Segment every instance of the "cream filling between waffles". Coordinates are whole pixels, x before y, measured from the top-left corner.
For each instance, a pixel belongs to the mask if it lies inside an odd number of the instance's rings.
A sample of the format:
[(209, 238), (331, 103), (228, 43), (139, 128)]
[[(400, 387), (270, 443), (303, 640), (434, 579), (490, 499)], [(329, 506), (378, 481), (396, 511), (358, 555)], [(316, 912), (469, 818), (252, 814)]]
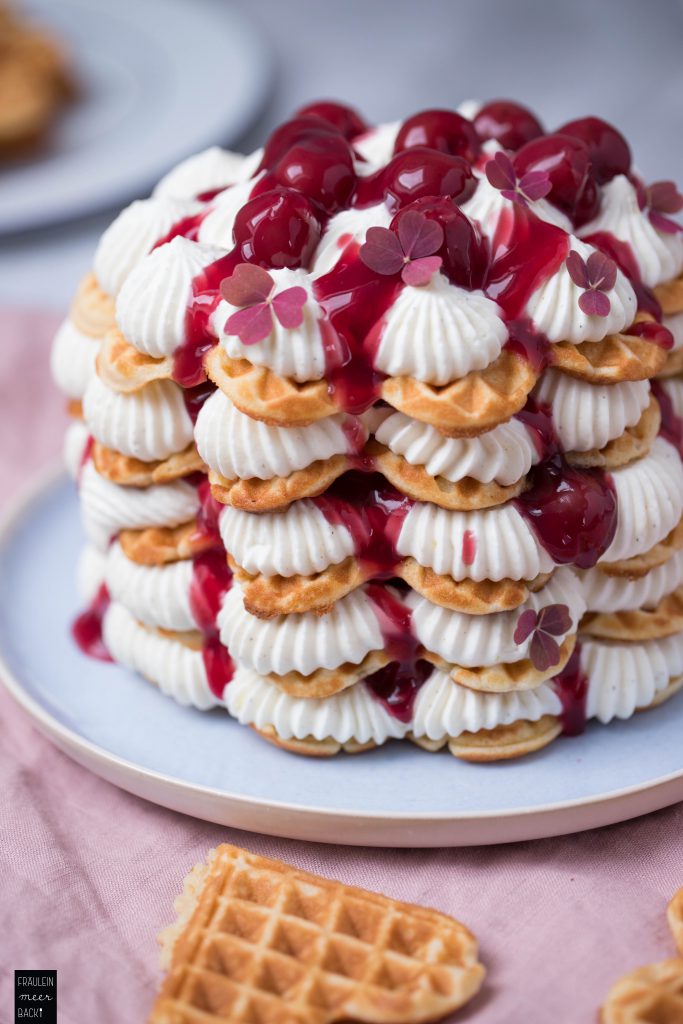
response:
[(534, 394), (539, 401), (550, 404), (553, 424), (562, 447), (566, 451), (584, 451), (603, 448), (611, 441), (621, 436), (627, 428), (635, 425), (648, 405), (650, 398), (650, 381), (621, 382), (609, 385), (597, 385), (575, 379), (555, 370), (547, 369), (536, 387)]
[[(478, 222), (484, 235), (492, 240), (504, 211), (514, 209), (514, 203), (502, 195), (501, 191), (490, 184), (484, 174), (473, 169), (478, 181), (474, 194), (460, 206), (462, 210), (471, 220)], [(540, 199), (529, 203), (529, 207), (537, 217), (566, 231), (571, 232), (571, 222), (565, 214), (545, 199)], [(500, 148), (496, 144), (495, 149), (487, 143), (491, 155)]]
[(203, 711), (223, 703), (210, 691), (201, 651), (189, 648), (174, 638), (162, 635), (141, 625), (123, 606), (114, 602), (110, 605), (105, 614), (102, 627), (104, 643), (116, 662), (140, 674), (158, 686), (161, 692), (183, 705), (191, 705)]
[(366, 442), (368, 433), (360, 418), (340, 414), (317, 421), (305, 427), (295, 428), (273, 426), (253, 419), (238, 410), (221, 391), (217, 390), (207, 400), (200, 411), (195, 428), (195, 436), (199, 453), (208, 466), (228, 479), (253, 479), (268, 480), (275, 477), (285, 477), (318, 461), (329, 459), (340, 454), (353, 454)]
[(123, 605), (137, 620), (146, 625), (173, 631), (190, 631), (198, 628), (192, 612), (190, 597), (193, 574), (193, 560), (181, 560), (163, 565), (153, 566), (140, 565), (127, 558), (118, 542), (114, 542), (108, 549), (104, 563), (104, 578), (113, 601)]
[(620, 241), (627, 243), (637, 263), (644, 284), (652, 287), (677, 277), (683, 268), (683, 236), (679, 233), (667, 233), (658, 231), (650, 221), (646, 210), (640, 210), (636, 189), (625, 175), (618, 175), (602, 187), (601, 205), (597, 216), (580, 229), (580, 234), (586, 237), (598, 232), (609, 232)]
[(391, 738), (404, 738), (408, 727), (386, 711), (361, 682), (340, 693), (323, 699), (293, 697), (284, 693), (273, 683), (244, 666), (237, 669), (234, 677), (226, 689), (224, 697), (228, 712), (242, 724), (254, 726), (258, 729), (274, 728), (281, 739), (301, 739), (311, 737), (318, 740), (332, 739), (342, 744), (354, 740), (360, 743), (372, 742), (380, 744)]
[(683, 632), (666, 638), (637, 643), (624, 643), (584, 639), (581, 646), (581, 667), (588, 680), (588, 689), (586, 710), (588, 718), (596, 718), (605, 724), (615, 718), (626, 719), (638, 709), (647, 707), (674, 679), (683, 673)]
[(600, 560), (606, 563), (630, 558), (649, 550), (666, 537), (679, 521), (683, 512), (683, 465), (676, 449), (661, 436), (655, 440), (649, 453), (642, 458), (612, 472), (611, 476), (615, 486), (618, 505), (617, 529), (613, 541)]
[(294, 670), (305, 676), (320, 668), (333, 669), (345, 663), (358, 664), (371, 652), (384, 649), (384, 641), (377, 616), (371, 601), (362, 588), (356, 590), (337, 601), (329, 612), (321, 616), (311, 613), (283, 615), (269, 620), (258, 619), (245, 610), (241, 588), (234, 584), (226, 595), (217, 619), (222, 643), (227, 647), (236, 661), (264, 675), (271, 673), (282, 676)]
[(155, 249), (141, 260), (127, 278), (118, 295), (116, 303), (116, 320), (126, 340), (141, 352), (155, 358), (171, 355), (185, 343), (187, 307), (192, 293), (193, 281), (201, 271), (225, 254), (224, 249), (195, 242), (179, 236)]
[(438, 271), (432, 277), (429, 283), (421, 287), (405, 286), (383, 317), (379, 343), (374, 358), (374, 366), (391, 377), (410, 376), (425, 383), (440, 386), (461, 378), (473, 371), (484, 369), (498, 358), (508, 336), (507, 328), (501, 317), (498, 305), (481, 291), (470, 291), (452, 284)]
[(122, 210), (100, 238), (94, 257), (94, 272), (99, 284), (106, 293), (115, 297), (133, 270), (153, 248), (157, 242), (167, 234), (175, 224), (187, 217), (199, 212), (201, 204), (190, 200), (157, 196), (147, 199), (137, 200)]
[(532, 639), (531, 634), (521, 643), (514, 638), (522, 614), (531, 610), (538, 616), (546, 607), (563, 605), (567, 616), (567, 630), (555, 637), (559, 646), (568, 635), (575, 633), (586, 607), (580, 585), (572, 569), (563, 567), (557, 569), (547, 584), (537, 591), (530, 593), (524, 604), (512, 611), (495, 613), (488, 615), (470, 615), (438, 606), (415, 592), (410, 592), (405, 602), (412, 610), (412, 627), (417, 638), (428, 651), (439, 655), (447, 662), (467, 667), (491, 666), (503, 663), (513, 663), (529, 658)]
[(60, 391), (69, 398), (80, 400), (83, 396), (90, 381), (95, 374), (95, 362), (100, 346), (97, 340), (81, 332), (68, 317), (61, 325), (55, 335), (50, 356), (50, 365), (52, 376)]
[(620, 576), (609, 576), (597, 567), (581, 572), (581, 584), (588, 611), (609, 613), (620, 611), (655, 608), (663, 598), (683, 585), (683, 550), (679, 550), (663, 564), (652, 569), (643, 576), (632, 579)]
[[(609, 292), (610, 309), (606, 316), (587, 315), (580, 307), (579, 302), (583, 289), (572, 280), (565, 262), (531, 294), (526, 304), (525, 311), (536, 327), (552, 343), (567, 341), (576, 344), (601, 341), (608, 335), (621, 332), (633, 322), (637, 309), (637, 300), (632, 285), (621, 271), (617, 269), (615, 285)], [(576, 252), (586, 261), (596, 249), (570, 234), (569, 239), (569, 250)]]
[(98, 474), (91, 461), (84, 466), (81, 476), (79, 492), (82, 519), (85, 532), (90, 542), (100, 549), (105, 550), (111, 539), (124, 529), (140, 529), (148, 527), (175, 527), (192, 520), (199, 509), (199, 501), (196, 488), (182, 480), (143, 488), (125, 487), (113, 483)]
[(119, 393), (107, 387), (96, 375), (88, 385), (83, 402), (84, 418), (93, 437), (106, 447), (130, 457), (149, 462), (166, 459), (171, 455), (185, 449), (193, 441), (193, 424), (186, 408), (182, 389), (170, 380), (153, 381), (134, 393)]

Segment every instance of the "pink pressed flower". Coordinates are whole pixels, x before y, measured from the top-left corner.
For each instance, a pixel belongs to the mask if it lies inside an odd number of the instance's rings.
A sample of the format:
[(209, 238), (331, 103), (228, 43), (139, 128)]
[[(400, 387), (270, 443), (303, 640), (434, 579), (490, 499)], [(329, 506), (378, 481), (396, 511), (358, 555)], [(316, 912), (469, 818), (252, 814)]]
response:
[(443, 244), (444, 236), (442, 227), (435, 221), (416, 211), (408, 210), (400, 217), (396, 230), (379, 227), (368, 228), (365, 242), (359, 250), (359, 257), (365, 265), (376, 273), (389, 276), (400, 273), (405, 284), (416, 286), (426, 285), (442, 264), (442, 258), (436, 254)]
[(548, 174), (543, 171), (530, 171), (518, 178), (511, 160), (505, 153), (499, 152), (486, 164), (485, 171), (487, 179), (492, 186), (500, 191), (504, 198), (525, 206), (548, 195), (552, 188), (551, 182)]
[(680, 212), (683, 208), (683, 197), (673, 181), (660, 181), (654, 183), (644, 190), (644, 204), (647, 208), (649, 220), (656, 229), (664, 233), (674, 234), (683, 230), (682, 226), (666, 215)]
[(615, 262), (601, 252), (595, 251), (585, 261), (577, 251), (572, 250), (566, 260), (567, 270), (573, 282), (580, 288), (585, 289), (579, 298), (579, 306), (586, 315), (605, 317), (609, 314), (611, 307), (610, 299), (605, 293), (611, 290), (616, 282), (617, 268)]
[(270, 274), (262, 268), (251, 264), (243, 263), (236, 267), (231, 277), (222, 281), (220, 287), (221, 296), (233, 306), (242, 307), (228, 318), (226, 326), (228, 332), (237, 336), (244, 345), (253, 345), (267, 338), (273, 329), (273, 314), (285, 329), (297, 328), (303, 321), (303, 311), (308, 295), (303, 287), (293, 287), (273, 295), (275, 284)]
[(536, 670), (543, 672), (560, 662), (560, 646), (555, 638), (566, 634), (571, 627), (571, 620), (567, 606), (563, 604), (553, 604), (545, 607), (538, 613), (532, 609), (528, 609), (520, 615), (513, 637), (516, 644), (521, 645), (531, 636), (529, 656)]

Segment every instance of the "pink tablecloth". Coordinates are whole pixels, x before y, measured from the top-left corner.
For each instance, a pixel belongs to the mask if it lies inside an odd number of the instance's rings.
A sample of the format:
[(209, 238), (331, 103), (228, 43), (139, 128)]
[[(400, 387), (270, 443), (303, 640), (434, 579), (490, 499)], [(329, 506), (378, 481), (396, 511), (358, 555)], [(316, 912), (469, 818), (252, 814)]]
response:
[[(407, 851), (342, 848), (271, 839), (205, 824), (156, 807), (120, 791), (83, 770), (47, 743), (4, 693), (0, 697), (0, 951), (0, 1024), (12, 1021), (11, 971), (15, 969), (58, 969), (60, 1024), (135, 1024), (144, 1020), (158, 982), (155, 933), (172, 918), (171, 904), (186, 871), (214, 845), (226, 840), (351, 883), (447, 911), (466, 922), (478, 936), (489, 975), (482, 995), (456, 1019), (489, 1024), (569, 1024), (592, 1021), (604, 993), (616, 977), (639, 964), (674, 954), (664, 915), (666, 901), (683, 880), (683, 805), (630, 823), (572, 837), (516, 845), (460, 850)], [(51, 317), (0, 314), (0, 486), (3, 496), (59, 448), (61, 403), (49, 385), (47, 357)]]

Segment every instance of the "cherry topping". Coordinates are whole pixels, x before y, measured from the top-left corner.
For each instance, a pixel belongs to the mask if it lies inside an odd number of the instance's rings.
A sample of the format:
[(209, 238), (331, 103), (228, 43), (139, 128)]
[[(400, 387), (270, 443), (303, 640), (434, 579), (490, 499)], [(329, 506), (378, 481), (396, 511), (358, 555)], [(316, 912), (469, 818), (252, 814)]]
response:
[(280, 185), (303, 193), (318, 204), (328, 213), (332, 213), (345, 205), (353, 189), (355, 182), (352, 151), (349, 145), (341, 135), (321, 135), (305, 137), (287, 150), (274, 167), (273, 172), (274, 178)]
[(519, 104), (506, 100), (495, 100), (484, 105), (476, 115), (473, 122), (477, 133), (482, 141), (494, 139), (505, 149), (516, 150), (529, 141), (543, 135), (543, 128), (535, 116), (526, 108)]
[(594, 176), (599, 184), (604, 184), (619, 174), (628, 174), (631, 166), (631, 154), (629, 146), (622, 134), (606, 121), (596, 117), (587, 117), (572, 121), (557, 129), (559, 133), (579, 139), (585, 143), (588, 148)]
[(435, 220), (442, 228), (444, 233), (444, 243), (437, 253), (442, 259), (442, 271), (452, 283), (471, 290), (485, 287), (490, 258), (488, 242), (480, 234), (477, 228), (452, 200), (445, 197), (427, 197), (416, 201), (398, 212), (393, 219), (391, 226), (392, 230), (397, 229), (402, 217), (409, 211), (417, 211), (431, 220)]
[(594, 208), (593, 213), (597, 212), (598, 195), (597, 190), (589, 185), (591, 169), (588, 147), (580, 139), (558, 134), (552, 134), (532, 140), (520, 148), (513, 159), (514, 169), (519, 176), (531, 171), (542, 171), (548, 174), (552, 187), (547, 199), (571, 217), (580, 205), (583, 217), (587, 219), (593, 215), (587, 208), (587, 202), (593, 197)]
[(266, 143), (259, 169), (260, 170), (273, 168), (280, 158), (293, 146), (305, 140), (323, 135), (330, 136), (339, 136), (339, 132), (332, 124), (317, 117), (305, 116), (307, 117), (298, 117), (285, 122), (272, 132)]
[(462, 157), (455, 156), (422, 146), (417, 146), (394, 156), (382, 173), (382, 185), (385, 200), (391, 208), (396, 209), (418, 199), (428, 197), (448, 196), (463, 203), (472, 193), (476, 185), (470, 166)]
[(480, 141), (472, 123), (453, 110), (431, 109), (417, 113), (403, 122), (397, 136), (394, 148), (394, 154), (416, 147), (428, 147), (450, 155), (460, 156), (471, 163), (475, 161), (480, 151)]
[(320, 238), (321, 227), (310, 201), (299, 192), (289, 189), (279, 188), (260, 194), (246, 203), (237, 214), (233, 229), (234, 242), (239, 249), (243, 260), (268, 268), (296, 268), (308, 265)]
[(332, 126), (348, 140), (352, 139), (368, 131), (369, 127), (358, 113), (351, 107), (332, 101), (319, 101), (307, 105), (299, 109), (295, 114), (295, 118), (316, 118)]

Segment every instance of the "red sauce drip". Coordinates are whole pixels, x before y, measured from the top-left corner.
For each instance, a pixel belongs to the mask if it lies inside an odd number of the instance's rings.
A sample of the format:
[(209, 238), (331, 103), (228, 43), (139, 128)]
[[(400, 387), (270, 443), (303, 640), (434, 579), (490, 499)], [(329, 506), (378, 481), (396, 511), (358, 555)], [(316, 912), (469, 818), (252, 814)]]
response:
[[(224, 506), (213, 497), (208, 479), (202, 474), (197, 474), (196, 483), (200, 505), (196, 518), (197, 527), (195, 537), (200, 538), (212, 543), (218, 549), (223, 550), (219, 527), (219, 518)], [(189, 483), (191, 478), (187, 478)]]
[(487, 294), (501, 305), (509, 322), (524, 317), (525, 306), (533, 292), (558, 271), (569, 253), (569, 238), (566, 232), (538, 218), (530, 211), (514, 203), (511, 208), (503, 209), (493, 240), (493, 260), (490, 270)]
[(415, 699), (419, 690), (431, 674), (433, 667), (427, 661), (419, 659), (407, 668), (399, 662), (392, 662), (365, 679), (365, 684), (372, 694), (385, 708), (388, 712), (400, 721), (406, 723), (411, 721)]
[(183, 237), (195, 242), (198, 241), (198, 236), (199, 228), (209, 212), (209, 206), (196, 213), (183, 218), (175, 223), (166, 234), (156, 241), (152, 249), (152, 251), (171, 241), (177, 237)]
[(596, 564), (612, 542), (617, 526), (617, 506), (615, 490), (610, 475), (596, 469), (580, 469), (570, 466), (559, 453), (531, 469), (531, 488), (513, 500), (518, 510), (524, 517), (536, 535), (539, 542), (557, 564), (574, 564), (581, 568), (589, 568)]
[(382, 276), (371, 271), (358, 257), (359, 246), (355, 243), (348, 246), (333, 269), (314, 283), (315, 297), (327, 315), (327, 320), (323, 322), (323, 340), (325, 349), (326, 375), (329, 390), (339, 405), (349, 413), (359, 414), (367, 409), (377, 400), (382, 376), (374, 367), (374, 357), (379, 340), (383, 315), (392, 304), (402, 287), (400, 280), (395, 276)]
[(183, 397), (185, 406), (192, 423), (195, 424), (200, 411), (206, 401), (215, 390), (215, 387), (212, 382), (207, 381), (192, 388), (183, 389)]
[(468, 529), (464, 531), (462, 543), (462, 550), (461, 555), (463, 564), (468, 566), (473, 564), (476, 558), (477, 544), (476, 534), (471, 530)]
[(197, 201), (208, 203), (215, 199), (218, 195), (230, 187), (230, 184), (225, 184), (212, 189), (207, 190), (198, 194), (196, 197)]
[(542, 461), (555, 455), (562, 449), (554, 425), (550, 404), (538, 402), (534, 397), (529, 397), (524, 408), (516, 414), (515, 418), (524, 424), (534, 443), (540, 460)]
[(561, 718), (565, 736), (578, 736), (584, 731), (587, 719), (586, 705), (588, 688), (588, 679), (581, 669), (580, 660), (580, 644), (578, 641), (570, 658), (562, 671), (553, 680), (555, 690), (562, 704), (563, 709)]
[(668, 328), (659, 323), (651, 321), (641, 321), (641, 322), (631, 325), (628, 330), (629, 335), (633, 335), (644, 338), (649, 341), (668, 351), (673, 347), (673, 336)]
[(343, 476), (330, 487), (326, 493), (313, 499), (330, 524), (345, 526), (353, 537), (356, 556), (364, 567), (369, 578), (386, 579), (395, 575), (397, 567), (402, 559), (395, 547), (405, 518), (413, 504), (412, 500), (401, 494), (379, 475), (350, 472)]
[(599, 249), (614, 261), (629, 280), (636, 294), (638, 310), (649, 313), (657, 320), (661, 319), (661, 308), (652, 290), (643, 283), (636, 258), (629, 243), (619, 240), (611, 232), (601, 231), (585, 237), (585, 241)]
[(205, 637), (202, 652), (203, 661), (209, 686), (212, 692), (218, 699), (222, 699), (225, 688), (234, 676), (234, 665), (227, 649), (221, 642), (217, 635)]
[(85, 467), (91, 458), (95, 441), (93, 436), (89, 434), (83, 449), (77, 473), (77, 482), (80, 483)]
[(548, 364), (550, 352), (550, 343), (544, 334), (538, 331), (529, 319), (519, 318), (507, 322), (509, 336), (505, 347), (525, 359), (540, 376)]
[(232, 576), (227, 561), (226, 552), (222, 549), (214, 549), (196, 556), (193, 560), (193, 571), (189, 596), (192, 614), (204, 638), (202, 654), (210, 689), (218, 698), (222, 698), (223, 692), (233, 675), (233, 664), (228, 652), (219, 639), (216, 621), (225, 594), (231, 586)]
[(675, 447), (683, 458), (683, 419), (676, 414), (669, 394), (660, 381), (652, 380), (651, 385), (651, 390), (659, 405), (661, 414), (660, 435)]
[(216, 345), (216, 339), (210, 327), (210, 318), (220, 302), (220, 286), (222, 279), (231, 276), (235, 266), (242, 261), (238, 252), (234, 250), (207, 267), (194, 278), (192, 285), (192, 294), (185, 315), (185, 339), (183, 345), (174, 353), (173, 379), (183, 388), (193, 388), (206, 381), (203, 365), (203, 360), (205, 353)]
[(342, 427), (343, 432), (347, 440), (349, 454), (357, 456), (362, 454), (366, 440), (366, 432), (360, 419), (354, 417), (345, 421)]
[(106, 584), (102, 583), (87, 609), (78, 616), (73, 623), (71, 631), (76, 644), (83, 653), (98, 660), (109, 662), (113, 660), (105, 645), (102, 634), (102, 622), (110, 603), (110, 597)]

